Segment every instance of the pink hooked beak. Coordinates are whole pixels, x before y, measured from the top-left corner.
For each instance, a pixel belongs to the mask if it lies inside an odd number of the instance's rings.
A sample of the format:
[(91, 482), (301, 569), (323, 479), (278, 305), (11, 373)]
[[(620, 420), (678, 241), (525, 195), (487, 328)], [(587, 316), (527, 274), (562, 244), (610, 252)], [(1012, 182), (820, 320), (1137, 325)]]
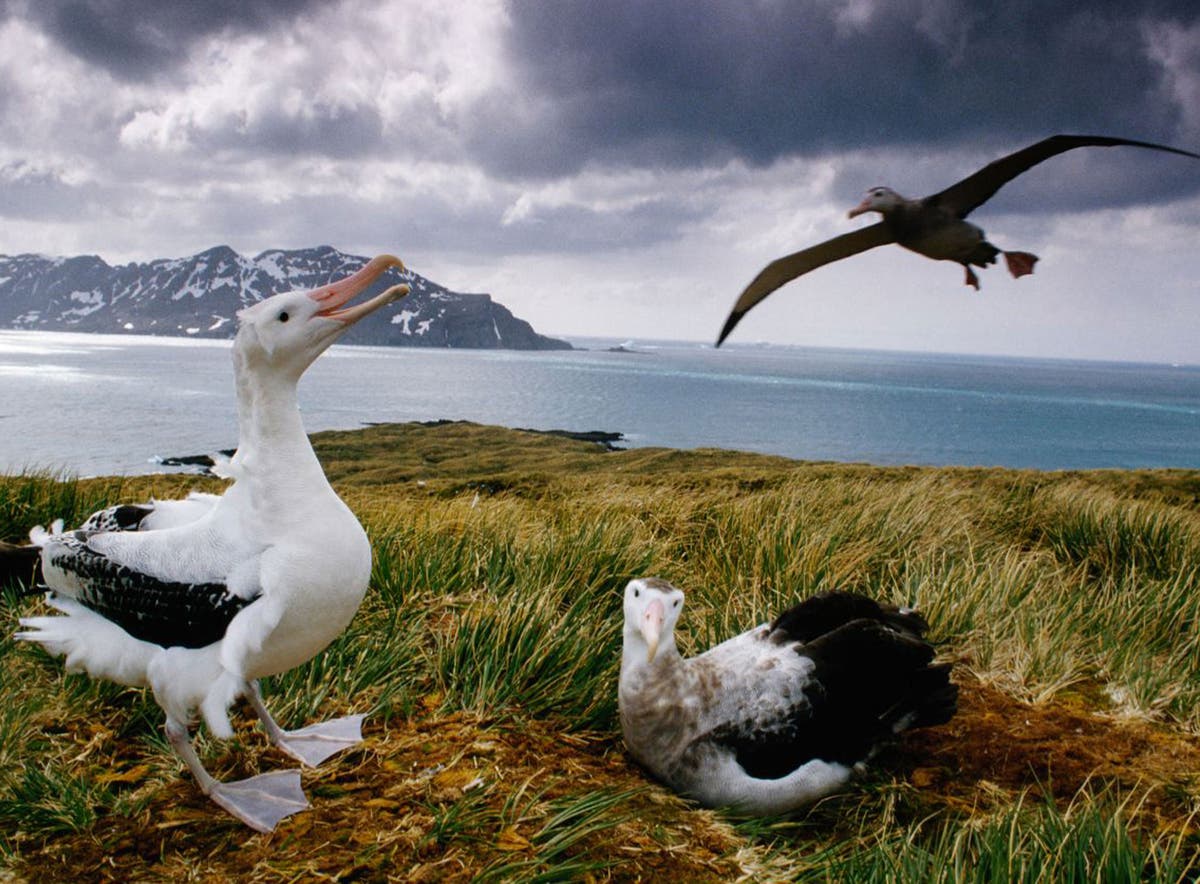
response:
[(852, 218), (873, 210), (870, 204), (870, 198), (868, 197), (862, 201), (859, 205), (848, 211), (848, 217)]
[(393, 255), (381, 255), (373, 258), (357, 272), (346, 278), (311, 291), (307, 295), (321, 306), (315, 315), (341, 322), (347, 325), (352, 324), (376, 309), (407, 294), (411, 290), (407, 284), (394, 285), (370, 300), (356, 306), (339, 309), (350, 300), (365, 289), (390, 267), (404, 268), (402, 261)]
[(661, 632), (665, 617), (665, 610), (661, 599), (653, 599), (647, 606), (641, 617), (640, 631), (648, 647), (648, 655), (647, 662), (653, 662), (661, 636)]

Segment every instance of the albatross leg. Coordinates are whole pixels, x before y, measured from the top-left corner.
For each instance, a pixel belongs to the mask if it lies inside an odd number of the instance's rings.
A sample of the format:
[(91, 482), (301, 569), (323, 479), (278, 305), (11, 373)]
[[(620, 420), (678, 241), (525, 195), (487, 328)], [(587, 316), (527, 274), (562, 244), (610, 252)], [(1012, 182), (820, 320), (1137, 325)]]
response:
[(1004, 251), (1003, 254), (1008, 268), (1012, 276), (1016, 278), (1033, 273), (1038, 257), (1030, 253), (1014, 251)]
[(979, 279), (970, 266), (964, 263), (965, 276), (965, 280), (964, 284), (974, 288), (977, 292), (980, 288)]
[(250, 682), (246, 695), (263, 724), (271, 742), (281, 750), (307, 766), (314, 767), (334, 754), (362, 742), (361, 723), (365, 717), (361, 714), (344, 717), (307, 726), (296, 731), (285, 731), (278, 725), (265, 707), (257, 680)]
[(202, 765), (190, 741), (186, 727), (168, 718), (165, 729), (169, 742), (188, 767), (202, 792), (221, 807), (253, 829), (266, 833), (272, 832), (281, 819), (310, 807), (301, 787), (299, 770), (280, 771), (263, 774), (240, 781), (222, 783), (213, 778)]

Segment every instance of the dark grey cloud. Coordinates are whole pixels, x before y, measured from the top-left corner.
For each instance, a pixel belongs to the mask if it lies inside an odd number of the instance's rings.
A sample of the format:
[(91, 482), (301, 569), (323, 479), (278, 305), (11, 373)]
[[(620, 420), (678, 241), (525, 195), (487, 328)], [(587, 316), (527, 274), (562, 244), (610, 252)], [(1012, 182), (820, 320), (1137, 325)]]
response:
[[(876, 2), (858, 21), (849, 16), (849, 4), (830, 2), (691, 0), (513, 2), (507, 50), (517, 71), (519, 92), (539, 97), (536, 126), (508, 127), (499, 107), (474, 146), (482, 160), (503, 173), (540, 177), (567, 174), (587, 163), (683, 166), (738, 158), (757, 166), (790, 155), (814, 155), (883, 146), (888, 148), (994, 146), (997, 152), (1057, 132), (1093, 132), (1172, 142), (1185, 136), (1181, 111), (1147, 42), (1151, 26), (1185, 27), (1200, 22), (1200, 6), (1194, 2), (1063, 2), (975, 0)], [(1200, 58), (1190, 59), (1200, 77)]]
[(288, 20), (319, 4), (319, 0), (143, 0), (31, 0), (26, 11), (46, 32), (74, 55), (121, 78), (139, 78), (165, 71), (182, 62), (189, 47), (196, 41), (223, 30), (241, 33), (259, 31)]

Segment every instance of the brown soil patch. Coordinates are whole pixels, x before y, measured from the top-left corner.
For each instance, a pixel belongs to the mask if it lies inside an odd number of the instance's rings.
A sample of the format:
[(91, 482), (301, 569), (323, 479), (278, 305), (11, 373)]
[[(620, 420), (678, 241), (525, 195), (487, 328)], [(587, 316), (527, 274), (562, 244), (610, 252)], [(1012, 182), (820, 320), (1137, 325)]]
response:
[(1151, 722), (1123, 719), (1090, 710), (1081, 695), (1033, 706), (966, 676), (960, 676), (959, 712), (947, 725), (909, 734), (895, 755), (913, 785), (940, 796), (948, 804), (971, 808), (990, 805), (1028, 790), (1064, 805), (1085, 788), (1108, 789), (1143, 802), (1142, 811), (1172, 811), (1176, 818), (1187, 816), (1200, 778), (1200, 740)]

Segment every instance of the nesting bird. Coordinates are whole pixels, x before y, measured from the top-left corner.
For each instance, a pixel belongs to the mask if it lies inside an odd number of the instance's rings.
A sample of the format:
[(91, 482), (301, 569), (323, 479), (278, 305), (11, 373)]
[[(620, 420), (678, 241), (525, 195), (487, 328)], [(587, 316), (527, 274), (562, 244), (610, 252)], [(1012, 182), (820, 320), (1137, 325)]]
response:
[(982, 229), (964, 219), (989, 199), (1006, 183), (1041, 162), (1071, 149), (1093, 146), (1131, 146), (1158, 150), (1200, 159), (1200, 154), (1154, 143), (1104, 136), (1076, 135), (1055, 135), (997, 160), (942, 191), (920, 199), (907, 199), (888, 187), (873, 187), (859, 205), (849, 211), (850, 218), (869, 212), (880, 213), (882, 220), (868, 227), (838, 236), (771, 262), (750, 283), (736, 301), (717, 339), (719, 347), (749, 310), (785, 284), (820, 267), (891, 242), (932, 259), (955, 261), (964, 267), (966, 285), (979, 289), (979, 279), (972, 268), (992, 265), (1001, 254), (1014, 278), (1031, 274), (1038, 257), (1027, 252), (1005, 251), (988, 242)]
[(933, 662), (934, 650), (922, 637), (927, 625), (917, 612), (881, 605), (861, 595), (842, 592), (819, 594), (785, 611), (776, 618), (690, 659), (680, 657), (673, 634), (683, 606), (684, 593), (661, 578), (632, 579), (625, 588), (623, 646), (619, 684), (619, 711), (625, 742), (633, 758), (673, 789), (708, 806), (727, 806), (747, 814), (779, 814), (801, 807), (847, 787), (853, 775), (884, 745), (904, 730), (944, 723), (956, 712), (957, 688), (950, 680), (950, 664)]
[(304, 432), (297, 402), (296, 384), (307, 367), (351, 325), (408, 292), (408, 285), (395, 285), (359, 305), (348, 304), (390, 268), (403, 268), (398, 258), (379, 255), (347, 278), (313, 290), (278, 294), (240, 311), (233, 353), (239, 432), (237, 452), (215, 471), (235, 481), (223, 495), (193, 495), (183, 500), (117, 506), (98, 512), (73, 531), (34, 529), (30, 539), (39, 546), (48, 602), (61, 615), (24, 618), (17, 639), (38, 643), (52, 654), (65, 656), (67, 669), (133, 686), (149, 686), (166, 715), (166, 735), (206, 795), (252, 828), (269, 832), (283, 818), (308, 806), (297, 770), (271, 772), (238, 782), (219, 783), (203, 767), (190, 741), (188, 728), (197, 710), (215, 737), (233, 736), (227, 710), (239, 696), (249, 700), (274, 745), (303, 764), (313, 765), (361, 740), (361, 716), (351, 716), (289, 732), (278, 726), (262, 702), (258, 680), (294, 668), (320, 652), (348, 626), (366, 591), (371, 568), (371, 547), (360, 523), (330, 486)]

